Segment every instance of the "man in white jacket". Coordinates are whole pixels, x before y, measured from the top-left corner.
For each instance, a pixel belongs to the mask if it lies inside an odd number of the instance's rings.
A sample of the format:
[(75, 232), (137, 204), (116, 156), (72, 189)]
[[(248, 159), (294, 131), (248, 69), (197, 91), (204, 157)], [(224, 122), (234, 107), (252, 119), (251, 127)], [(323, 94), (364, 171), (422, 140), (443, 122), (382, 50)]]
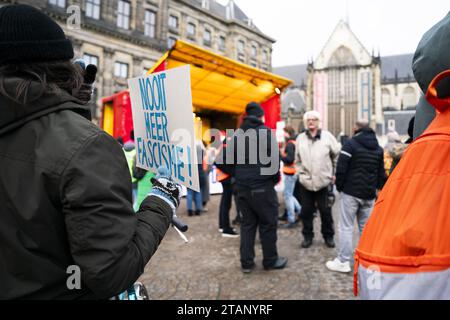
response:
[(320, 212), (322, 226), (321, 231), (324, 239), (327, 246), (331, 248), (335, 246), (334, 237), (334, 224), (331, 209), (331, 205), (328, 201), (328, 186), (335, 184), (335, 174), (337, 161), (340, 150), (340, 145), (334, 136), (329, 132), (320, 128), (321, 114), (316, 111), (307, 111), (304, 116), (306, 131), (298, 136), (296, 143), (296, 165), (299, 176), (300, 184), (300, 195), (302, 206), (301, 217), (303, 224), (303, 232), (304, 240), (301, 245), (304, 248), (309, 248), (312, 244), (314, 236), (313, 227), (313, 215), (316, 210), (316, 204)]

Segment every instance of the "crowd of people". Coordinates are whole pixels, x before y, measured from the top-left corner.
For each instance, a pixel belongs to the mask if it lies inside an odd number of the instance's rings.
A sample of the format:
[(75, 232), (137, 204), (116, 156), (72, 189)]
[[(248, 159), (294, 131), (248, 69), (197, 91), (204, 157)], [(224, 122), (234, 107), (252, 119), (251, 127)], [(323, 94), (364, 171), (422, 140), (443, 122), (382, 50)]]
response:
[[(277, 255), (277, 228), (290, 229), (297, 228), (301, 223), (303, 239), (300, 245), (305, 250), (313, 245), (314, 232), (313, 223), (315, 217), (320, 215), (321, 225), (321, 232), (325, 245), (330, 248), (335, 248), (335, 224), (332, 213), (336, 191), (340, 193), (339, 238), (339, 250), (336, 259), (327, 262), (326, 267), (332, 271), (350, 272), (353, 248), (353, 225), (356, 218), (361, 233), (371, 213), (377, 194), (398, 162), (409, 141), (402, 143), (399, 135), (395, 131), (387, 133), (388, 141), (383, 151), (367, 120), (363, 119), (356, 121), (352, 138), (346, 140), (343, 147), (329, 131), (322, 129), (320, 112), (314, 111), (305, 112), (301, 131), (298, 135), (292, 126), (285, 126), (284, 131), (285, 140), (282, 144), (273, 143), (274, 138), (270, 129), (264, 126), (264, 110), (259, 104), (252, 102), (247, 105), (246, 114), (240, 127), (244, 135), (249, 130), (254, 130), (258, 133), (265, 132), (264, 138), (268, 139), (266, 153), (272, 157), (274, 161), (281, 161), (283, 165), (270, 175), (261, 174), (261, 168), (265, 166), (259, 159), (256, 163), (250, 164), (250, 146), (260, 145), (261, 134), (255, 135), (256, 140), (244, 145), (238, 145), (238, 136), (218, 135), (211, 140), (220, 140), (220, 147), (214, 149), (211, 145), (206, 148), (202, 142), (196, 140), (198, 164), (200, 183), (200, 193), (187, 189), (186, 202), (187, 216), (201, 215), (205, 210), (209, 197), (209, 173), (214, 167), (216, 180), (222, 184), (222, 190), (218, 212), (213, 213), (218, 215), (218, 228), (223, 237), (240, 238), (241, 265), (243, 273), (250, 273), (255, 265), (254, 245), (257, 229), (260, 234), (263, 253), (263, 266), (267, 269), (282, 269), (287, 265), (287, 259)], [(133, 183), (142, 180), (145, 175), (135, 173), (143, 169), (135, 168), (135, 163), (130, 161)], [(283, 206), (279, 206), (279, 199), (274, 187), (283, 180)], [(236, 217), (231, 224), (230, 213), (234, 197)], [(235, 157), (230, 162), (225, 155), (231, 147)], [(122, 146), (128, 158), (131, 142)], [(238, 152), (246, 156), (241, 164), (237, 160)], [(408, 132), (412, 133), (414, 118), (410, 122)], [(240, 225), (240, 235), (232, 225)]]
[[(291, 125), (284, 128), (285, 140), (280, 149), (269, 141), (266, 145), (273, 149), (267, 152), (272, 155), (279, 153), (282, 162), (284, 210), (280, 208), (277, 195), (273, 189), (281, 180), (279, 170), (273, 175), (262, 175), (260, 169), (262, 162), (251, 165), (248, 160), (241, 164), (235, 161), (230, 164), (219, 161), (215, 161), (219, 171), (218, 178), (224, 186), (220, 209), (220, 226), (222, 227), (222, 217), (227, 216), (230, 208), (232, 190), (228, 183), (234, 178), (238, 195), (238, 204), (243, 218), (240, 230), (240, 247), (242, 272), (249, 273), (254, 267), (254, 246), (256, 230), (259, 228), (263, 253), (263, 266), (267, 269), (283, 269), (287, 263), (287, 258), (277, 257), (277, 227), (289, 229), (296, 228), (301, 221), (303, 240), (300, 247), (307, 249), (313, 245), (314, 232), (313, 223), (317, 210), (320, 214), (322, 236), (327, 247), (335, 248), (335, 229), (332, 212), (334, 201), (334, 189), (341, 193), (341, 204), (339, 254), (335, 260), (327, 262), (326, 266), (332, 271), (351, 272), (350, 263), (353, 247), (353, 224), (356, 217), (361, 232), (371, 212), (377, 193), (383, 186), (387, 177), (385, 171), (384, 152), (368, 122), (363, 119), (356, 122), (353, 136), (342, 147), (331, 133), (321, 128), (321, 115), (316, 111), (309, 111), (304, 114), (304, 130), (297, 135)], [(242, 129), (270, 130), (263, 125), (264, 111), (257, 103), (248, 103)], [(247, 146), (233, 145), (237, 137), (228, 137), (221, 148), (237, 148), (232, 152), (240, 152), (248, 155), (248, 150), (239, 149)], [(222, 151), (218, 156), (221, 160), (225, 153)], [(285, 224), (279, 225), (278, 220), (284, 220)], [(258, 141), (253, 141), (252, 145), (260, 145)]]
[[(331, 271), (346, 273), (351, 272), (354, 249), (354, 224), (356, 219), (359, 232), (361, 234), (371, 214), (378, 194), (398, 164), (408, 145), (413, 141), (414, 117), (409, 122), (408, 133), (409, 137), (404, 141), (396, 131), (389, 131), (386, 136), (387, 142), (382, 149), (376, 134), (366, 119), (360, 119), (355, 122), (352, 135), (342, 146), (329, 131), (322, 129), (321, 114), (316, 111), (309, 111), (304, 114), (302, 129), (299, 134), (289, 125), (284, 128), (284, 142), (280, 144), (274, 143), (274, 137), (270, 129), (264, 125), (264, 110), (259, 104), (252, 102), (247, 105), (241, 128), (243, 136), (250, 130), (255, 130), (257, 134), (244, 145), (239, 145), (239, 131), (232, 136), (219, 136), (212, 138), (221, 140), (220, 148), (204, 148), (203, 144), (197, 141), (198, 159), (204, 159), (198, 166), (201, 182), (201, 192), (187, 191), (187, 216), (193, 216), (192, 201), (196, 204), (195, 215), (201, 215), (209, 198), (204, 197), (205, 185), (209, 183), (209, 172), (215, 168), (217, 181), (223, 186), (218, 213), (218, 229), (223, 237), (240, 238), (240, 255), (241, 269), (243, 273), (251, 273), (255, 267), (255, 243), (257, 231), (259, 233), (263, 256), (262, 264), (265, 270), (282, 269), (287, 265), (288, 259), (278, 255), (277, 240), (277, 229), (295, 229), (301, 224), (303, 239), (299, 247), (306, 249), (313, 245), (314, 233), (314, 218), (320, 215), (321, 231), (325, 246), (335, 248), (335, 223), (332, 213), (336, 192), (340, 193), (338, 218), (339, 236), (337, 255), (335, 259), (326, 262), (325, 267)], [(258, 158), (256, 162), (251, 162), (251, 146), (261, 146), (260, 139), (267, 139), (265, 154), (270, 155), (272, 161), (281, 161), (282, 165), (271, 174), (262, 174), (261, 168), (268, 166)], [(240, 226), (240, 233), (230, 224), (230, 213), (234, 196), (235, 200), (236, 220)], [(280, 206), (275, 186), (282, 181), (283, 186), (282, 201), (284, 205)], [(231, 149), (234, 156), (233, 160), (226, 159), (227, 149)], [(243, 162), (238, 161), (238, 154), (244, 154)], [(128, 152), (126, 144), (123, 151)]]

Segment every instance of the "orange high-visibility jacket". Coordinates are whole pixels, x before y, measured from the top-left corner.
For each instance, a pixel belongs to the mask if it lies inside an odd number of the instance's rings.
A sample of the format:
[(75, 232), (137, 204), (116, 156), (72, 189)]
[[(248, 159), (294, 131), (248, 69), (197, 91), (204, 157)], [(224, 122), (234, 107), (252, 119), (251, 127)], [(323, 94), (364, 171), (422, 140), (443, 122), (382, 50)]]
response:
[(355, 294), (358, 294), (358, 283), (362, 298), (369, 299), (450, 299), (450, 99), (438, 99), (435, 87), (440, 80), (450, 76), (450, 69), (437, 76), (430, 85), (426, 98), (437, 109), (437, 116), (424, 133), (408, 147), (378, 198), (373, 211), (365, 227), (355, 254)]
[[(287, 164), (283, 164), (283, 168), (282, 170), (284, 174), (289, 175), (294, 175), (296, 174), (296, 170), (295, 161), (293, 163)], [(288, 140), (287, 143), (288, 144), (290, 143), (294, 145), (295, 147), (296, 141), (294, 140)]]
[(226, 180), (230, 177), (230, 175), (217, 168), (216, 169), (216, 178), (218, 182), (222, 182)]
[[(230, 175), (224, 172), (218, 168), (216, 166), (216, 178), (218, 182), (223, 182), (229, 178), (230, 178)], [(219, 148), (218, 151), (218, 153), (223, 150), (227, 147), (226, 140), (225, 140)]]

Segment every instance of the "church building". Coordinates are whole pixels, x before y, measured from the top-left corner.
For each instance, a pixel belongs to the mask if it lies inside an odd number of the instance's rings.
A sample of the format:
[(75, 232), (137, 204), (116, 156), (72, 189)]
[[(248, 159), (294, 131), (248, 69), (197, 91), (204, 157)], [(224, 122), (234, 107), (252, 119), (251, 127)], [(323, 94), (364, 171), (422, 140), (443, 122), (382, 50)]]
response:
[(282, 94), (282, 118), (296, 128), (301, 125), (301, 118), (303, 113), (308, 110), (318, 110), (322, 115), (322, 127), (337, 136), (351, 136), (354, 123), (358, 118), (368, 119), (372, 127), (380, 136), (386, 134), (390, 130), (394, 130), (405, 136), (409, 120), (414, 114), (415, 107), (420, 97), (421, 92), (413, 76), (412, 67), (413, 54), (407, 54), (381, 57), (379, 53), (369, 52), (358, 39), (345, 21), (340, 21), (331, 35), (317, 58), (307, 64), (274, 68), (274, 72), (293, 80), (295, 84)]

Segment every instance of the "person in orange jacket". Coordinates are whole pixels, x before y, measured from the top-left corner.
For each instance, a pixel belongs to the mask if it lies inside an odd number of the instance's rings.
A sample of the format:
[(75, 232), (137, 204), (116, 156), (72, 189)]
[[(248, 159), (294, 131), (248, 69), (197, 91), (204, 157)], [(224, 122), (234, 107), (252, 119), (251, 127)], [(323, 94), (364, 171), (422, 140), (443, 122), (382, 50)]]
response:
[[(225, 160), (221, 159), (223, 161), (218, 161), (215, 163), (216, 167), (216, 178), (222, 185), (223, 190), (220, 203), (219, 216), (219, 231), (222, 232), (222, 236), (225, 237), (235, 238), (240, 235), (231, 227), (230, 222), (230, 218), (229, 213), (232, 205), (234, 182), (234, 178), (232, 177), (234, 172), (234, 167), (230, 165), (225, 164)], [(220, 148), (219, 147), (220, 152), (218, 156), (219, 158), (227, 153), (225, 151), (228, 142), (232, 137), (227, 137), (223, 142)]]
[(355, 257), (355, 295), (360, 291), (362, 299), (410, 299), (414, 300), (433, 299), (450, 299), (450, 220), (449, 215), (450, 197), (449, 159), (450, 151), (450, 59), (448, 52), (450, 48), (450, 13), (445, 18), (430, 29), (423, 37), (414, 55), (413, 66), (414, 75), (428, 102), (436, 111), (436, 116), (432, 122), (423, 126), (426, 130), (410, 144), (380, 194), (357, 247)]
[(282, 228), (292, 228), (296, 226), (296, 215), (299, 215), (301, 210), (301, 206), (298, 200), (294, 196), (294, 190), (295, 186), (298, 176), (296, 172), (295, 159), (295, 154), (296, 134), (294, 129), (290, 126), (286, 126), (284, 129), (284, 133), (286, 142), (284, 150), (281, 159), (283, 163), (283, 167), (282, 171), (284, 176), (284, 190), (283, 194), (286, 208), (287, 218), (287, 223)]

